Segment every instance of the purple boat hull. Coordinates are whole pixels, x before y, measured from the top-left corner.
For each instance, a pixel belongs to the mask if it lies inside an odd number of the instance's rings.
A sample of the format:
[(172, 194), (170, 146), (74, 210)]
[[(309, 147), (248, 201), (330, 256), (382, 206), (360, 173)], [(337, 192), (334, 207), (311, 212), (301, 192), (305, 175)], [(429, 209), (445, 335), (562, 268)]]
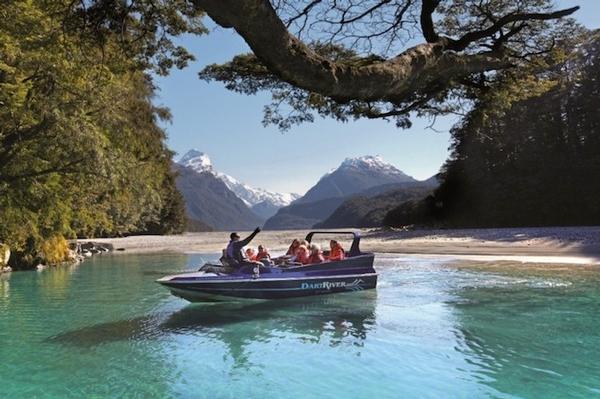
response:
[(208, 273), (194, 273), (172, 276), (168, 276), (157, 281), (171, 290), (172, 294), (183, 298), (192, 302), (221, 300), (235, 298), (262, 299), (277, 299), (357, 291), (375, 288), (377, 283), (377, 274), (373, 267), (374, 255), (369, 253), (362, 253), (343, 260), (288, 268), (270, 267), (261, 267), (258, 275), (254, 274), (253, 267), (243, 267), (235, 273), (224, 275)]

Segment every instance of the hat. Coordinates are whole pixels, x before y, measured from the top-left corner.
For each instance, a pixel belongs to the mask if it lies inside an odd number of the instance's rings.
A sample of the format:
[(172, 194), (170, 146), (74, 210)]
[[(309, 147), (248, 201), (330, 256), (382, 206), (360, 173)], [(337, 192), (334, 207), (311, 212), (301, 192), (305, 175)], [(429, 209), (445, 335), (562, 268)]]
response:
[(236, 238), (240, 238), (240, 237), (236, 232), (232, 232), (230, 235), (230, 239), (234, 240), (232, 239)]

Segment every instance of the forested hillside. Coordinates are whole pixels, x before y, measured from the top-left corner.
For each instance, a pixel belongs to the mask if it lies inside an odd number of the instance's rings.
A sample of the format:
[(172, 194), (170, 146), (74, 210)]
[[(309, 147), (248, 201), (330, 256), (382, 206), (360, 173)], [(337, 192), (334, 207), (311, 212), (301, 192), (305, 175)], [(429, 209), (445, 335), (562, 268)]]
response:
[(326, 219), (314, 226), (316, 228), (368, 227), (377, 227), (381, 226), (384, 218), (389, 211), (404, 202), (412, 200), (419, 200), (425, 197), (431, 193), (436, 185), (418, 182), (416, 183), (410, 183), (375, 196), (358, 195), (346, 200)]
[(71, 1), (7, 1), (0, 9), (0, 241), (12, 248), (12, 266), (27, 267), (45, 260), (59, 261), (65, 256), (66, 237), (119, 235), (134, 233), (168, 233), (181, 231), (184, 224), (182, 199), (175, 187), (175, 177), (171, 169), (171, 153), (164, 144), (165, 134), (158, 124), (159, 119), (169, 117), (168, 111), (151, 104), (155, 89), (141, 57), (142, 48), (129, 47), (127, 52), (122, 46), (124, 36), (112, 35), (109, 24), (93, 26), (97, 33), (75, 34), (89, 28), (72, 25), (87, 24), (93, 27), (92, 10), (84, 19), (75, 14), (69, 17)]
[[(600, 36), (596, 32), (568, 55), (567, 59), (557, 67), (541, 69), (535, 74), (517, 79), (508, 79), (490, 94), (481, 99), (463, 121), (452, 130), (452, 154), (443, 169), (441, 186), (426, 200), (405, 204), (388, 213), (385, 223), (394, 226), (418, 223), (454, 226), (531, 226), (554, 225), (587, 225), (600, 224), (600, 134)], [(522, 95), (527, 91), (524, 98), (509, 105), (514, 96)]]

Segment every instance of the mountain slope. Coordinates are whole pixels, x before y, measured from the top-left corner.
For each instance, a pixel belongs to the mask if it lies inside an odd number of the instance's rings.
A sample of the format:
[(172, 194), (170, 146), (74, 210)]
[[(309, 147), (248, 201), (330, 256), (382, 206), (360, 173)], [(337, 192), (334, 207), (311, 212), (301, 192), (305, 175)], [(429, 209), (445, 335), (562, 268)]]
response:
[(324, 175), (305, 195), (288, 206), (280, 209), (273, 217), (269, 218), (265, 224), (265, 229), (309, 228), (318, 223), (328, 218), (338, 206), (354, 195), (360, 194), (366, 197), (371, 197), (397, 188), (401, 185), (408, 185), (421, 184), (417, 180), (405, 174), (394, 166), (384, 161), (378, 156), (365, 156), (358, 158), (348, 158), (343, 161), (338, 168)]
[(359, 158), (348, 158), (342, 162), (338, 168), (322, 177), (298, 202), (312, 202), (328, 198), (339, 197), (346, 197), (352, 194), (358, 193), (370, 188), (387, 184), (399, 183), (416, 182), (415, 179), (405, 174), (394, 166), (384, 161), (378, 156), (364, 156)]
[(399, 188), (394, 189), (372, 197), (362, 195), (354, 196), (346, 200), (337, 208), (333, 212), (329, 217), (313, 227), (319, 228), (364, 227), (380, 227), (387, 212), (407, 201), (414, 200), (419, 200), (432, 193), (435, 186), (428, 184), (426, 180), (423, 184), (412, 184)]
[(317, 201), (305, 203), (300, 202), (296, 202), (286, 207), (281, 208), (276, 214), (265, 222), (264, 229), (269, 230), (304, 229), (311, 227), (326, 218), (344, 201), (345, 197), (335, 197)]
[(177, 162), (183, 166), (188, 167), (200, 173), (206, 172), (212, 174), (219, 179), (261, 218), (266, 219), (274, 215), (278, 209), (289, 204), (300, 197), (297, 193), (281, 193), (273, 192), (259, 188), (255, 188), (241, 182), (229, 175), (219, 172), (215, 170), (208, 155), (195, 149), (191, 149)]
[(252, 229), (262, 224), (263, 220), (250, 210), (244, 202), (239, 198), (219, 179), (211, 173), (205, 172), (198, 172), (190, 168), (175, 164), (174, 167), (178, 173), (177, 182), (177, 187), (185, 199), (187, 216), (194, 221), (202, 223), (218, 230), (241, 230)]

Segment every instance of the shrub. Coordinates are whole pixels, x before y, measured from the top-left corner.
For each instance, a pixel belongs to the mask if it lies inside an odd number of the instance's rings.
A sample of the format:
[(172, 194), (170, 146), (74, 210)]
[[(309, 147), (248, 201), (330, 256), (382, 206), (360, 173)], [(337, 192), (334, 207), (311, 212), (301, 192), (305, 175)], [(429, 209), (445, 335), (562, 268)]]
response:
[(69, 259), (69, 248), (67, 240), (61, 235), (56, 235), (42, 242), (40, 250), (41, 256), (46, 263), (50, 265), (56, 265), (66, 261)]

